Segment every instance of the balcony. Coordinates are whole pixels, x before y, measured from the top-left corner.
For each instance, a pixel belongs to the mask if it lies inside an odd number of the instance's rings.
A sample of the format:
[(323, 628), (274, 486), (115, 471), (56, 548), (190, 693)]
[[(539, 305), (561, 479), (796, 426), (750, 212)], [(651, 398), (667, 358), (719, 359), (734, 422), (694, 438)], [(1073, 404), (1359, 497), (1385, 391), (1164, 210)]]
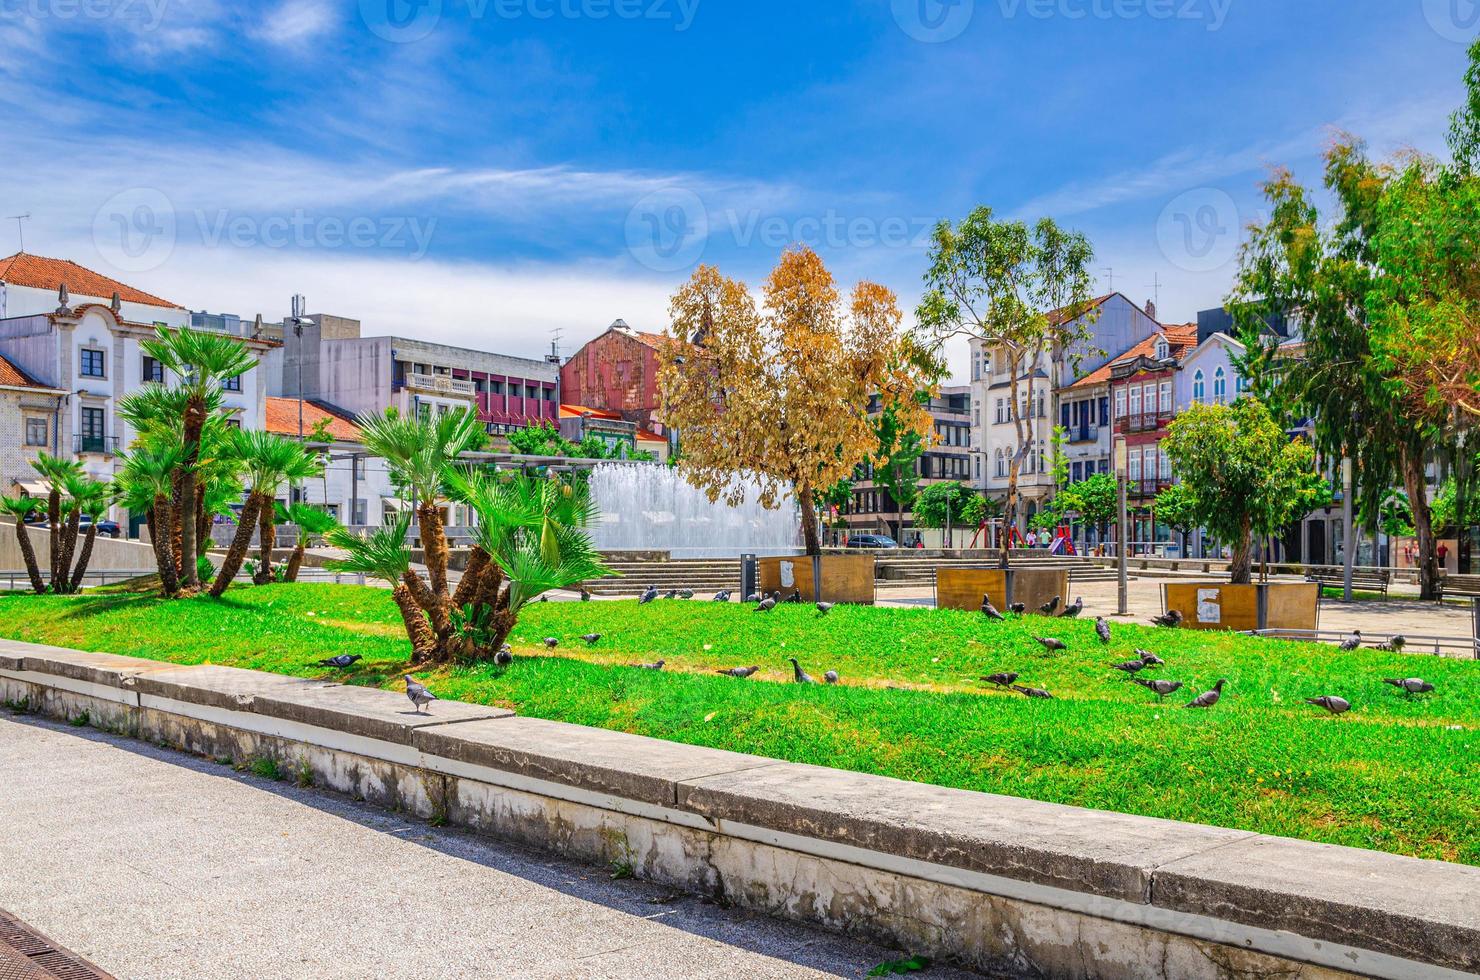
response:
[(1120, 431), (1133, 433), (1155, 431), (1162, 428), (1171, 422), (1173, 415), (1169, 412), (1150, 412), (1125, 416), (1120, 421)]
[(1067, 440), (1069, 444), (1091, 443), (1099, 441), (1101, 428), (1096, 425), (1082, 425), (1068, 429)]
[(418, 390), (451, 396), (472, 398), (476, 396), (476, 384), (470, 380), (458, 379), (443, 375), (431, 375), (415, 373), (406, 374), (405, 387)]
[(74, 454), (94, 454), (113, 455), (118, 451), (118, 437), (97, 436), (78, 434), (74, 436)]
[(1163, 490), (1172, 485), (1173, 481), (1171, 477), (1164, 478), (1152, 478), (1127, 481), (1127, 496), (1135, 498), (1152, 498), (1156, 496)]

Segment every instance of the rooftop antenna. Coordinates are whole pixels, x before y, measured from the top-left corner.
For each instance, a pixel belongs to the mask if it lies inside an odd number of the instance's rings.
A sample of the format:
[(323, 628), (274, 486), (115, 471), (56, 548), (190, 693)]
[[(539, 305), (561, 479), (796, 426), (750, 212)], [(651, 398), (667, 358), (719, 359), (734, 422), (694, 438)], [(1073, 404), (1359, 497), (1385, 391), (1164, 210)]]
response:
[(21, 215), (9, 216), (5, 220), (16, 220), (18, 228), (18, 236), (20, 240), (20, 247), (19, 252), (25, 253), (24, 243), (23, 224), (24, 220), (30, 220), (32, 216), (29, 212)]
[(1113, 267), (1107, 267), (1103, 270), (1106, 275), (1108, 282), (1108, 291), (1112, 293), (1115, 291), (1114, 286), (1114, 272)]
[(553, 364), (559, 364), (561, 360), (560, 349), (560, 342), (563, 336), (563, 328), (557, 327), (551, 331), (552, 336), (551, 347), (551, 353), (547, 356), (546, 361)]
[(1147, 288), (1153, 289), (1153, 301), (1159, 308), (1159, 292), (1162, 285), (1159, 280), (1159, 273), (1153, 275), (1153, 283), (1147, 284)]

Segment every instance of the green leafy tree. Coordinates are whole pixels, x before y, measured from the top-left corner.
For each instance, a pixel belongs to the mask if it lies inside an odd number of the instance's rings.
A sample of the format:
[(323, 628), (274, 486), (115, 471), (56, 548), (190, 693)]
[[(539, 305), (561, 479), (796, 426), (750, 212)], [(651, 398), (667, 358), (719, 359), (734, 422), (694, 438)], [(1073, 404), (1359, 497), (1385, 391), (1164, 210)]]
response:
[(888, 405), (873, 420), (879, 446), (873, 465), (874, 482), (886, 490), (894, 505), (896, 541), (902, 539), (904, 514), (913, 508), (919, 491), (918, 462), (927, 447), (926, 438), (914, 424), (902, 418), (899, 405)]
[(1018, 484), (1022, 466), (1039, 442), (1037, 418), (1038, 391), (1051, 392), (1057, 379), (1039, 379), (1040, 368), (1061, 352), (1077, 366), (1095, 316), (1091, 295), (1093, 249), (1084, 235), (1066, 230), (1045, 217), (1031, 228), (1023, 222), (998, 220), (989, 207), (979, 207), (956, 226), (945, 220), (933, 231), (924, 296), (916, 312), (919, 329), (938, 345), (960, 335), (982, 343), (989, 355), (1005, 356), (1010, 376), (1009, 402), (1018, 447), (1009, 460), (1005, 510), (1009, 525), (1018, 524)]
[(1187, 556), (1189, 535), (1200, 526), (1196, 502), (1184, 483), (1174, 483), (1161, 491), (1155, 499), (1154, 511), (1157, 521), (1179, 533), (1182, 540), (1182, 554)]
[(956, 480), (927, 485), (921, 490), (915, 504), (915, 523), (920, 527), (937, 529), (945, 527), (948, 522), (955, 526), (974, 526), (976, 522), (969, 519), (973, 514), (980, 521), (980, 505), (972, 505), (973, 498), (980, 499), (980, 494)]
[(1232, 543), (1231, 582), (1246, 585), (1252, 580), (1252, 559), (1255, 540), (1277, 533), (1291, 521), (1309, 512), (1330, 486), (1315, 468), (1314, 449), (1303, 440), (1292, 440), (1260, 400), (1245, 397), (1230, 405), (1192, 405), (1172, 423), (1162, 446), (1173, 461), (1174, 470), (1192, 500), (1197, 522), (1220, 540)]
[(1077, 483), (1072, 484), (1060, 492), (1057, 498), (1065, 513), (1076, 512), (1080, 521), (1097, 529), (1101, 542), (1105, 537), (1109, 525), (1118, 519), (1119, 490), (1114, 476), (1108, 473), (1098, 473)]
[(520, 455), (551, 457), (563, 456), (568, 457), (576, 455), (577, 446), (562, 436), (554, 424), (547, 422), (509, 432), (507, 438), (513, 451)]

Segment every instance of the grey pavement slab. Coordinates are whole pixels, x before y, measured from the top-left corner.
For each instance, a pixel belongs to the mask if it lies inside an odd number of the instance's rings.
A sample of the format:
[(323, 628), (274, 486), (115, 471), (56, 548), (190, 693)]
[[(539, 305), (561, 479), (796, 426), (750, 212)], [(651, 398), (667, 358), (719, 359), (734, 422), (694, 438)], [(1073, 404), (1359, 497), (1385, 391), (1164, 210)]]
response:
[(456, 722), (508, 718), (514, 714), (509, 709), (449, 701), (435, 701), (419, 713), (403, 692), (321, 682), (308, 682), (303, 685), (273, 689), (253, 697), (251, 709), (254, 713), (333, 729), (355, 735), (406, 745), (412, 744), (412, 733), (419, 728), (443, 726)]
[[(330, 794), (266, 781), (204, 760), (93, 731), (0, 713), (0, 868), (0, 906), (121, 978), (413, 978), (856, 977), (901, 954), (760, 915), (720, 908), (643, 882), (611, 880), (604, 871), (452, 830), (439, 829)], [(968, 974), (935, 969), (931, 978), (965, 978)]]

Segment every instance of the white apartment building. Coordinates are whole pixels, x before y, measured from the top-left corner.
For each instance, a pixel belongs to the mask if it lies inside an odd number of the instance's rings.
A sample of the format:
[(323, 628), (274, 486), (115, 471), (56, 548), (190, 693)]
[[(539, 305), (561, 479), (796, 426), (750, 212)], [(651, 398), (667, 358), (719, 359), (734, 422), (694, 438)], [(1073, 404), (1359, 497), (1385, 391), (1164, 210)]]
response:
[[(190, 324), (187, 309), (68, 261), (20, 253), (0, 260), (0, 355), (30, 381), (56, 393), (48, 401), (30, 395), (17, 436), (0, 435), (5, 441), (46, 442), (46, 451), (80, 460), (89, 476), (109, 480), (118, 470), (117, 451), (127, 448), (135, 435), (117, 414), (117, 402), (147, 381), (165, 380), (161, 365), (144, 354), (139, 342), (155, 337), (157, 324), (178, 328)], [(233, 423), (249, 429), (262, 427), (266, 390), (258, 367), (227, 384), (223, 403)], [(46, 492), (29, 466), (15, 465), (42, 447), (37, 445), (6, 455), (7, 469), (0, 473), (0, 490), (8, 494)], [(277, 345), (269, 341), (242, 340), (259, 357)], [(110, 516), (121, 521), (128, 516), (115, 506)]]

